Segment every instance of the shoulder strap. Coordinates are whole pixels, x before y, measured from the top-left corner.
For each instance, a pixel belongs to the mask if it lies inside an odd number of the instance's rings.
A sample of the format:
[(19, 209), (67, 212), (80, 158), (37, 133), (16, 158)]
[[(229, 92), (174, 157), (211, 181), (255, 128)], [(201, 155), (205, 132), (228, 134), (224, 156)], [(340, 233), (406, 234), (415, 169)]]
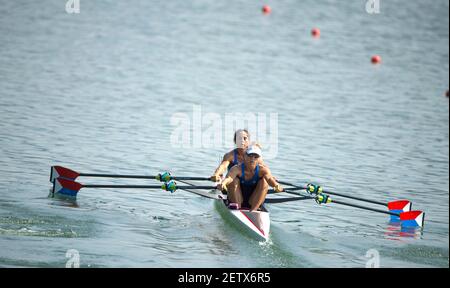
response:
[(258, 164), (255, 169), (255, 173), (253, 178), (252, 180), (253, 182), (257, 182), (259, 179), (259, 173), (260, 169), (259, 164)]

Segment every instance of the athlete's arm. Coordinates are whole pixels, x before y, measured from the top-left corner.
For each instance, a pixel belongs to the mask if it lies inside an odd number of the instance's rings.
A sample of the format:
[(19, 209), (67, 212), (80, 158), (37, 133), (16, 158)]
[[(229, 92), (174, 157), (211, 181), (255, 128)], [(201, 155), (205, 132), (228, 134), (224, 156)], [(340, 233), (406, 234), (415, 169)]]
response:
[(225, 154), (221, 163), (215, 171), (213, 175), (210, 179), (212, 182), (216, 182), (220, 181), (221, 177), (227, 169), (231, 162), (232, 162), (231, 155), (232, 154), (228, 153), (226, 154)]
[(241, 170), (239, 166), (234, 166), (229, 172), (226, 177), (217, 187), (218, 190), (222, 190), (226, 189), (226, 186), (231, 183), (241, 174)]
[(261, 177), (265, 179), (269, 186), (273, 187), (274, 188), (276, 192), (281, 192), (283, 191), (283, 187), (278, 183), (276, 179), (272, 174), (270, 170), (267, 166), (263, 166), (260, 173), (262, 173)]

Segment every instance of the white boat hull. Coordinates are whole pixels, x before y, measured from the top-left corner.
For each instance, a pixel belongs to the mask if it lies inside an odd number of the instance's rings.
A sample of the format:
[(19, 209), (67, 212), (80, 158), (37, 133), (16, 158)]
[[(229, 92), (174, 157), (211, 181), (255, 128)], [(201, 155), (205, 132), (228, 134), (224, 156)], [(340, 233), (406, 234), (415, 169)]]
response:
[(241, 230), (254, 239), (258, 241), (267, 241), (269, 237), (270, 229), (270, 216), (268, 211), (263, 207), (262, 211), (257, 211), (251, 212), (247, 209), (243, 209), (237, 210), (229, 209), (225, 204), (223, 200), (215, 200), (215, 206), (223, 218), (231, 222)]
[[(231, 222), (234, 226), (254, 239), (258, 241), (267, 241), (269, 237), (270, 227), (270, 214), (264, 206), (258, 211), (251, 212), (247, 209), (233, 210), (228, 208), (225, 204), (224, 200), (227, 196), (216, 190), (206, 192), (193, 189), (184, 189), (186, 190), (207, 198), (214, 199), (214, 205), (223, 218)], [(192, 185), (192, 183), (185, 181), (179, 181), (186, 184)]]

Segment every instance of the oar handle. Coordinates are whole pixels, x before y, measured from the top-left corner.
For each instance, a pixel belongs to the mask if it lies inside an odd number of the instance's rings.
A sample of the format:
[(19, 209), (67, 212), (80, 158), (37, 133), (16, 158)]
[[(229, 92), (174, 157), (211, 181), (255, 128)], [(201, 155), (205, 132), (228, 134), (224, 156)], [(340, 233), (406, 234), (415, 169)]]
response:
[(285, 193), (294, 195), (298, 196), (307, 197), (310, 199), (316, 199), (316, 197), (310, 195), (306, 195), (299, 193), (294, 192), (297, 191), (301, 190), (303, 189), (292, 188), (288, 188), (290, 189), (285, 189), (281, 192), (278, 192), (273, 189), (269, 190), (268, 193), (269, 194), (276, 194)]
[(283, 191), (285, 192), (298, 191), (302, 190), (306, 190), (306, 188), (301, 187), (297, 187), (295, 188), (284, 188)]
[(308, 188), (306, 187), (301, 187), (284, 181), (278, 181), (279, 184), (293, 187), (295, 188), (287, 188), (283, 189), (286, 191), (293, 190), (305, 190)]
[(298, 201), (305, 200), (309, 200), (310, 198), (311, 197), (302, 196), (304, 197), (300, 197), (284, 198), (266, 198), (264, 202), (265, 203), (272, 204), (276, 204), (288, 202)]

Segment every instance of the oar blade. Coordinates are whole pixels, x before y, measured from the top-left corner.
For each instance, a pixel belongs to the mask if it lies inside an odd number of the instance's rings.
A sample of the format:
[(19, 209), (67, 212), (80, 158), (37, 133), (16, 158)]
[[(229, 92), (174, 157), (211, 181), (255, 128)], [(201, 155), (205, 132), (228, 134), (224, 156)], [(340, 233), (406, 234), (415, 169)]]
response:
[[(412, 204), (410, 201), (406, 200), (396, 200), (398, 201), (393, 201), (388, 203), (388, 207), (389, 211), (395, 213), (400, 214), (404, 212), (408, 212), (411, 211)], [(391, 216), (391, 221), (396, 222), (400, 221), (400, 217), (392, 215)]]
[(424, 226), (425, 214), (423, 211), (410, 211), (406, 212), (400, 213), (400, 219), (402, 228), (403, 227), (411, 227), (415, 228), (422, 227)]
[(83, 185), (77, 182), (73, 181), (63, 178), (59, 177), (54, 180), (53, 185), (53, 189), (52, 191), (55, 196), (57, 194), (70, 197), (76, 197), (78, 192), (83, 186)]
[(60, 166), (52, 166), (51, 169), (50, 178), (50, 182), (54, 183), (53, 182), (54, 180), (60, 177), (72, 180), (75, 180), (80, 174), (77, 172), (67, 168)]

